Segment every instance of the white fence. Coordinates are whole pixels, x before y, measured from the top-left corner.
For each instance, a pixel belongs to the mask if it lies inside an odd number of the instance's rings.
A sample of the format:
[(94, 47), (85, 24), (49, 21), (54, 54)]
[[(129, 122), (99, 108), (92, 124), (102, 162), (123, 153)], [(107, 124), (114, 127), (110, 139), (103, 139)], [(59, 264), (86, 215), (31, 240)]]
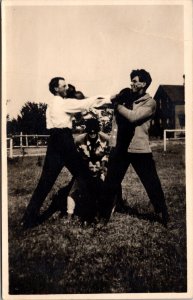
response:
[(15, 157), (32, 156), (38, 156), (45, 155), (45, 151), (47, 147), (47, 140), (49, 136), (50, 135), (23, 135), (22, 133), (19, 135), (15, 135), (9, 138), (7, 138), (7, 156), (11, 158)]
[[(11, 158), (15, 157), (32, 156), (38, 156), (45, 155), (46, 150), (47, 146), (47, 140), (49, 136), (50, 135), (23, 135), (22, 133), (19, 135), (15, 135), (9, 138), (7, 138), (7, 156)], [(165, 129), (164, 132), (164, 151), (166, 151), (167, 141), (176, 140), (185, 140), (185, 129)], [(172, 138), (168, 138), (167, 136), (167, 132), (174, 133), (174, 137)]]
[[(166, 147), (167, 141), (172, 140), (172, 141), (177, 140), (185, 140), (185, 129), (165, 129), (164, 132), (164, 151), (166, 151)], [(173, 133), (174, 133), (174, 137), (170, 138), (167, 138), (167, 134), (168, 132)]]

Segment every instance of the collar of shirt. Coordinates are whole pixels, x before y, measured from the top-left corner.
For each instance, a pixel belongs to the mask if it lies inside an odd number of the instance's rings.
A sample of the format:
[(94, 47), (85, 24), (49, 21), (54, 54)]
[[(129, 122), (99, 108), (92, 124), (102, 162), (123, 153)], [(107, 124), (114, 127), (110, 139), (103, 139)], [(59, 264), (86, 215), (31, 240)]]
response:
[(133, 103), (137, 104), (146, 100), (152, 97), (147, 93), (148, 94), (146, 94), (133, 102)]

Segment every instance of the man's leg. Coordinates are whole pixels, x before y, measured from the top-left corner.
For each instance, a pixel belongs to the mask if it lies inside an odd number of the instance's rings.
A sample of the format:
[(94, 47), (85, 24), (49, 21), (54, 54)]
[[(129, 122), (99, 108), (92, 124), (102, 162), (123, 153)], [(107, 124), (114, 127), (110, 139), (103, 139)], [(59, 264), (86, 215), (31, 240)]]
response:
[(110, 217), (111, 213), (116, 197), (118, 194), (120, 190), (121, 183), (124, 177), (130, 163), (128, 155), (129, 154), (125, 151), (124, 153), (120, 153), (118, 149), (116, 148), (111, 151), (108, 164), (107, 174), (105, 179), (103, 193), (104, 193), (103, 197), (103, 201), (101, 202), (100, 209), (101, 210), (100, 214), (102, 218), (106, 218), (108, 220)]
[(143, 154), (130, 154), (131, 156), (131, 163), (145, 188), (145, 189), (154, 208), (156, 213), (162, 213), (162, 216), (164, 223), (167, 223), (168, 216), (166, 204), (164, 194), (161, 185), (160, 180), (158, 176), (153, 158), (151, 153), (147, 153)]
[(56, 131), (56, 133), (50, 136), (48, 147), (44, 164), (42, 173), (38, 184), (35, 190), (29, 203), (23, 218), (22, 222), (24, 226), (29, 227), (35, 223), (41, 206), (51, 189), (62, 168), (65, 166), (68, 168), (72, 175), (76, 177), (80, 184), (83, 190), (88, 190), (89, 191), (87, 200), (88, 204), (84, 206), (87, 207), (87, 211), (90, 210), (90, 215), (93, 214), (94, 209), (96, 209), (95, 200), (97, 196), (97, 190), (94, 183), (91, 173), (88, 167), (77, 150), (70, 129), (64, 132)]
[(64, 164), (63, 159), (60, 154), (53, 151), (53, 149), (52, 145), (48, 145), (48, 147), (45, 159), (43, 168), (42, 173), (37, 186), (28, 205), (22, 220), (23, 225), (27, 227), (33, 226), (34, 223), (36, 223), (40, 208), (41, 208), (42, 204), (50, 191), (58, 176)]
[(83, 159), (81, 155), (77, 150), (75, 145), (71, 143), (70, 149), (68, 146), (68, 151), (66, 151), (65, 156), (65, 165), (68, 169), (75, 177), (77, 181), (82, 195), (83, 205), (82, 205), (84, 209), (82, 219), (87, 221), (91, 223), (96, 215), (97, 210), (96, 205), (98, 198), (100, 198), (102, 180), (97, 180), (93, 177), (91, 172), (88, 166), (88, 163), (84, 160)]

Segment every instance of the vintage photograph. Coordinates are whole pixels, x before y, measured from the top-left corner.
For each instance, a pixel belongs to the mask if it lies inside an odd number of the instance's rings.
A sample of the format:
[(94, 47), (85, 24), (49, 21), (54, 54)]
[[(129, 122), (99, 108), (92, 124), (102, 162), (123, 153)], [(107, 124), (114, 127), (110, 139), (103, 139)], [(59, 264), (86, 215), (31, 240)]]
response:
[(189, 299), (193, 297), (191, 280), (190, 233), (191, 194), (187, 177), (192, 164), (188, 151), (191, 140), (190, 125), (192, 113), (191, 82), (192, 77), (187, 68), (187, 49), (192, 41), (188, 39), (187, 25), (192, 8), (191, 1), (108, 1), (4, 1), (2, 3), (2, 37), (3, 61), (2, 126), (4, 142), (2, 161), (3, 177), (2, 226), (3, 230), (2, 249), (2, 285), (3, 299), (143, 299)]

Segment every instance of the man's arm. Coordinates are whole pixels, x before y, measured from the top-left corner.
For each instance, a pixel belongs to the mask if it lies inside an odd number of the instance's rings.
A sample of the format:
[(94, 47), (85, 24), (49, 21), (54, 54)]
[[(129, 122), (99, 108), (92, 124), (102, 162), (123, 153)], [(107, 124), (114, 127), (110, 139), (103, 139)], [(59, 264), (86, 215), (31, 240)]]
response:
[(73, 114), (84, 111), (88, 111), (90, 108), (95, 107), (99, 107), (107, 103), (111, 103), (110, 100), (110, 96), (108, 95), (104, 96), (100, 95), (96, 96), (95, 96), (80, 100), (74, 99), (64, 99), (61, 105), (62, 105), (62, 107), (61, 109), (67, 113), (71, 113)]
[(99, 135), (104, 142), (105, 140), (108, 144), (110, 140), (110, 136), (107, 134), (101, 131), (100, 130)]
[(156, 108), (156, 104), (155, 100), (151, 99), (148, 102), (143, 105), (139, 107), (135, 110), (131, 110), (122, 105), (118, 104), (117, 109), (117, 111), (131, 123), (139, 123), (149, 119), (150, 118), (154, 115)]
[(86, 135), (86, 133), (81, 133), (83, 134), (74, 135), (74, 143), (78, 146), (84, 142)]

